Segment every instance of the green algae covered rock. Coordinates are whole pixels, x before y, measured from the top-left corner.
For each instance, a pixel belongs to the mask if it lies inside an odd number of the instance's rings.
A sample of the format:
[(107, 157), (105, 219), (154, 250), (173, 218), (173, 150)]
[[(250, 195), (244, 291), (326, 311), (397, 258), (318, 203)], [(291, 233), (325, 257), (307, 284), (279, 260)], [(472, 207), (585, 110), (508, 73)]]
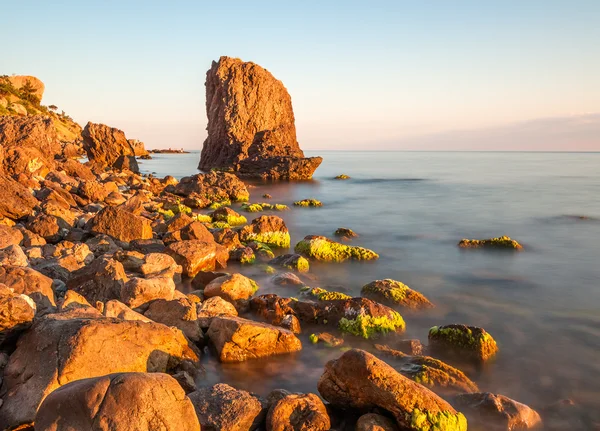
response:
[(425, 387), (403, 376), (387, 364), (368, 352), (355, 348), (344, 353), (337, 359), (328, 362), (318, 384), (318, 390), (322, 397), (335, 407), (346, 409), (370, 410), (380, 408), (391, 413), (400, 429), (416, 431), (467, 431), (467, 419), (447, 402)]
[(351, 178), (351, 177), (345, 174), (341, 174), (334, 177), (334, 179), (339, 180), (346, 180)]
[(280, 217), (274, 216), (262, 216), (253, 220), (251, 224), (243, 227), (239, 232), (240, 240), (244, 242), (256, 241), (267, 245), (271, 247), (288, 248), (290, 247), (290, 235), (284, 221)]
[(387, 305), (395, 305), (413, 309), (431, 308), (435, 306), (424, 296), (398, 281), (387, 279), (383, 280), (376, 280), (362, 287), (361, 293), (363, 296)]
[(312, 288), (308, 287), (301, 289), (301, 291), (305, 292), (319, 300), (322, 301), (340, 300), (351, 299), (352, 297), (346, 294), (339, 292), (331, 292), (319, 287)]
[(295, 252), (316, 260), (327, 262), (342, 262), (350, 259), (359, 260), (371, 260), (378, 259), (379, 255), (373, 251), (362, 247), (345, 245), (331, 240), (322, 236), (308, 235), (295, 246)]
[(256, 256), (253, 249), (249, 247), (240, 247), (230, 251), (229, 257), (230, 261), (239, 262), (242, 264), (255, 264)]
[(241, 206), (241, 210), (248, 212), (260, 212), (268, 210), (275, 211), (284, 211), (289, 209), (287, 205), (281, 204), (259, 203), (246, 203)]
[(462, 239), (458, 244), (459, 247), (464, 248), (473, 248), (496, 249), (522, 250), (523, 246), (516, 241), (507, 236), (499, 237), (481, 240), (473, 239)]
[(248, 212), (259, 212), (263, 211), (263, 208), (261, 204), (244, 203), (241, 207), (242, 210)]
[(367, 339), (371, 339), (377, 336), (385, 335), (391, 332), (399, 332), (405, 330), (405, 323), (401, 315), (394, 311), (391, 316), (382, 316), (358, 315), (354, 317), (340, 319), (338, 326), (342, 332), (347, 333)]
[(231, 226), (236, 226), (243, 225), (247, 223), (246, 217), (242, 216), (232, 209), (228, 207), (220, 207), (210, 214), (213, 222), (224, 222)]
[(323, 205), (321, 201), (314, 199), (305, 199), (298, 201), (294, 202), (294, 206), (309, 207), (320, 207)]
[(210, 215), (204, 214), (190, 214), (190, 216), (194, 221), (198, 221), (204, 223), (210, 223), (212, 222), (212, 218)]
[(309, 262), (306, 258), (298, 254), (285, 254), (277, 257), (270, 261), (269, 264), (278, 266), (286, 269), (293, 270), (300, 272), (308, 272), (310, 267)]
[(482, 328), (457, 324), (453, 324), (442, 326), (435, 326), (430, 329), (428, 334), (429, 346), (431, 352), (437, 355), (456, 358), (476, 362), (484, 362), (494, 357), (498, 350), (496, 343), (492, 336)]
[(209, 208), (214, 210), (227, 206), (231, 206), (231, 201), (229, 200), (223, 200), (221, 201), (217, 201), (210, 204)]

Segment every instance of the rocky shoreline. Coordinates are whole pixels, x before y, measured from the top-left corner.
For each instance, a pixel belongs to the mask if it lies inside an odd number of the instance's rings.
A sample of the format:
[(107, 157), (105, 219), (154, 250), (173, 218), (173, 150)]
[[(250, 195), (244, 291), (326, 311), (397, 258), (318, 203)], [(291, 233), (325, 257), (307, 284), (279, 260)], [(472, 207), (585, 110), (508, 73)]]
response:
[[(122, 430), (416, 430), (541, 429), (543, 418), (547, 429), (574, 429), (576, 406), (564, 402), (539, 411), (499, 394), (479, 392), (476, 370), (492, 367), (495, 356), (502, 353), (492, 335), (482, 328), (443, 321), (427, 333), (427, 344), (403, 335), (410, 320), (401, 314), (435, 308), (434, 302), (397, 280), (383, 279), (366, 284), (358, 297), (318, 287), (318, 280), (310, 277), (312, 264), (332, 265), (347, 261), (360, 265), (380, 257), (377, 252), (349, 242), (361, 238), (349, 229), (337, 229), (338, 240), (312, 234), (293, 245), (285, 221), (277, 215), (251, 214), (266, 211), (318, 211), (323, 203), (310, 199), (296, 201), (297, 205), (251, 204), (252, 190), (241, 180), (248, 171), (232, 169), (237, 175), (219, 170), (178, 179), (139, 175), (136, 148), (121, 130), (90, 122), (81, 133), (81, 145), (90, 160), (84, 164), (70, 158), (44, 116), (10, 116), (1, 118), (0, 233), (0, 429), (77, 430), (117, 429)], [(205, 358), (229, 366), (309, 350), (317, 354), (323, 347), (336, 352), (336, 358), (325, 365), (315, 393), (296, 393), (281, 389), (255, 394), (230, 386), (228, 380), (207, 386)], [(506, 236), (487, 240), (462, 240), (458, 245), (481, 253), (489, 249), (523, 250), (521, 245)], [(258, 282), (229, 268), (259, 267), (282, 294), (262, 294)], [(284, 169), (285, 175), (267, 174), (271, 179), (292, 177)], [(179, 290), (184, 282), (193, 288), (188, 294)]]

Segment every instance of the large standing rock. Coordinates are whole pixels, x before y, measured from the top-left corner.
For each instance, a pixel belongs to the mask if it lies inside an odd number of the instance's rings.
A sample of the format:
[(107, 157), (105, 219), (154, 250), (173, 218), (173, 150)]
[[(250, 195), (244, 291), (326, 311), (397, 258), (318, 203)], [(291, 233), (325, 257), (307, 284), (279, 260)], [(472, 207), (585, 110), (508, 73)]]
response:
[(214, 62), (206, 77), (206, 105), (208, 120), (208, 136), (204, 142), (199, 168), (207, 171), (213, 168), (231, 168), (241, 176), (268, 179), (310, 179), (313, 173), (323, 160), (319, 157), (305, 158), (296, 139), (295, 120), (290, 96), (282, 82), (274, 78), (272, 74), (258, 65), (238, 59), (222, 56), (218, 62)]
[(135, 139), (129, 139), (128, 141), (134, 151), (134, 155), (137, 157), (147, 157), (149, 156), (149, 152), (145, 149), (145, 146), (143, 142), (139, 140)]
[(125, 242), (141, 239), (152, 239), (152, 232), (151, 221), (141, 216), (136, 215), (118, 207), (106, 207), (95, 216), (89, 223), (91, 231), (96, 234), (106, 234), (118, 240)]
[(226, 384), (217, 384), (211, 387), (202, 388), (189, 394), (189, 397), (192, 402), (201, 425), (201, 429), (205, 431), (250, 431), (258, 428), (260, 423), (262, 408), (260, 401), (249, 393), (245, 391), (236, 389)]
[(336, 406), (355, 409), (372, 409), (376, 407), (386, 410), (392, 414), (401, 429), (412, 430), (467, 431), (467, 421), (461, 413), (457, 413), (452, 406), (431, 391), (396, 372), (393, 368), (369, 353), (355, 348), (344, 353), (340, 358), (328, 362), (318, 384), (318, 390), (325, 400)]
[(542, 420), (537, 412), (526, 405), (518, 402), (502, 395), (498, 395), (490, 393), (472, 393), (459, 395), (453, 398), (452, 403), (456, 408), (461, 410), (465, 414), (469, 421), (469, 430), (476, 431), (502, 431), (523, 430), (542, 429)]
[(241, 362), (249, 359), (294, 352), (302, 349), (301, 341), (291, 332), (285, 329), (237, 317), (214, 317), (207, 333), (211, 341), (217, 350), (220, 362)]
[(38, 200), (34, 197), (28, 189), (16, 181), (4, 175), (0, 175), (0, 217), (4, 217), (16, 220), (24, 217), (33, 213), (33, 209), (39, 204)]
[(121, 156), (129, 157), (129, 169), (135, 172), (140, 172), (135, 159), (135, 152), (130, 143), (125, 136), (124, 131), (101, 124), (97, 124), (89, 122), (84, 129), (82, 133), (83, 141), (83, 146), (88, 156), (88, 159), (94, 164), (101, 167), (112, 167), (118, 161)]
[(171, 376), (161, 373), (119, 373), (72, 382), (52, 392), (43, 402), (35, 418), (35, 429), (41, 431), (94, 430), (146, 431), (160, 430), (165, 431), (200, 431), (200, 426), (191, 402), (177, 381)]
[(331, 427), (330, 420), (325, 406), (318, 396), (314, 394), (290, 394), (275, 402), (270, 408), (267, 416), (266, 427), (267, 431), (328, 431)]
[(38, 407), (47, 395), (59, 387), (76, 380), (101, 376), (116, 372), (164, 372), (184, 359), (198, 360), (181, 332), (157, 323), (146, 323), (138, 321), (127, 321), (99, 316), (80, 315), (75, 310), (48, 315), (35, 322), (31, 329), (21, 336), (17, 348), (10, 358), (5, 370), (0, 396), (4, 402), (0, 409), (0, 430), (33, 421)]

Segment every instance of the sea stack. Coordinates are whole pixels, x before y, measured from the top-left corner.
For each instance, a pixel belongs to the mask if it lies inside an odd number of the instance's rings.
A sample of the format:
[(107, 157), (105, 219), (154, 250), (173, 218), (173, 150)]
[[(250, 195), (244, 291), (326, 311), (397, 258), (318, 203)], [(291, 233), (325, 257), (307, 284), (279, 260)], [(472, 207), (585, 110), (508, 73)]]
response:
[(243, 61), (239, 59), (223, 56), (207, 71), (206, 84), (206, 105), (208, 120), (208, 136), (204, 142), (199, 165), (199, 169), (206, 171), (216, 168), (230, 170), (240, 177), (274, 180), (299, 180), (310, 179), (322, 160), (321, 157), (305, 158), (296, 138), (295, 120), (290, 96), (285, 86), (268, 71), (255, 63)]

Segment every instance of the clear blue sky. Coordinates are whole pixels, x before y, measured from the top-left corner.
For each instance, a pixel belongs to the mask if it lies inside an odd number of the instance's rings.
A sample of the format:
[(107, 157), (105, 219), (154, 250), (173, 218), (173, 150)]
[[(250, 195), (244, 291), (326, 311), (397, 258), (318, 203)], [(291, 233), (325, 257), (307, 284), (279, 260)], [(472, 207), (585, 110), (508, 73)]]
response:
[[(393, 1), (304, 1), (300, 2), (234, 1), (51, 1), (2, 1), (4, 41), (0, 58), (0, 74), (35, 74), (47, 84), (43, 103), (57, 105), (83, 124), (89, 120), (123, 128), (129, 137), (145, 140), (149, 147), (182, 146), (199, 149), (205, 136), (204, 79), (211, 62), (224, 54), (259, 63), (283, 81), (293, 97), (300, 145), (306, 149), (421, 148), (466, 149), (461, 131), (487, 130), (495, 136), (506, 127), (519, 130), (523, 125), (556, 119), (559, 125), (584, 122), (594, 133), (598, 131), (600, 104), (600, 0)], [(573, 149), (600, 148), (585, 132), (581, 142), (572, 142)], [(489, 149), (485, 135), (472, 144)], [(544, 136), (552, 150), (552, 136)], [(554, 134), (570, 135), (562, 129)]]

